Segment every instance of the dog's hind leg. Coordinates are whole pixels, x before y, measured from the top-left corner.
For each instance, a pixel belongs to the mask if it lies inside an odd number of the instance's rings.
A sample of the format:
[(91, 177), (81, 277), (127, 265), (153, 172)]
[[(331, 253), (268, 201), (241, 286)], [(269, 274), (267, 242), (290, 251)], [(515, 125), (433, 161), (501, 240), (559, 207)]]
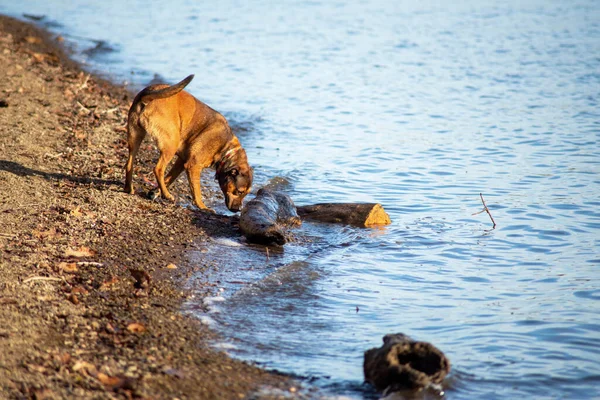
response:
[(179, 176), (183, 171), (184, 170), (185, 160), (180, 156), (178, 156), (174, 164), (173, 165), (165, 178), (165, 183), (168, 188)]
[(134, 194), (134, 189), (132, 181), (133, 177), (133, 169), (135, 161), (140, 145), (142, 141), (146, 135), (146, 131), (132, 124), (128, 124), (128, 142), (129, 156), (125, 167), (126, 173), (126, 177), (125, 182), (124, 191), (130, 194)]
[(165, 182), (165, 176), (164, 176), (166, 167), (172, 159), (176, 153), (176, 149), (170, 146), (166, 146), (161, 149), (161, 153), (157, 163), (154, 169), (155, 176), (162, 195), (165, 198), (171, 201), (174, 201), (174, 197), (170, 193)]

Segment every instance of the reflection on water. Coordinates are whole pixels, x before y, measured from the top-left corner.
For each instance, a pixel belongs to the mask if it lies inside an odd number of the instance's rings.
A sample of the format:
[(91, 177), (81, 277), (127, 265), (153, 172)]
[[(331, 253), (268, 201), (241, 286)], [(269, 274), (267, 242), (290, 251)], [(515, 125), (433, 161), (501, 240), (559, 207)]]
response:
[[(135, 0), (125, 9), (115, 0), (83, 5), (61, 0), (50, 4), (28, 1), (0, 5), (0, 12), (44, 14), (70, 36), (91, 38), (80, 47), (82, 51), (97, 42), (117, 51), (81, 55), (93, 66), (141, 86), (158, 74), (173, 83), (193, 72), (197, 76), (188, 89), (231, 120), (255, 168), (256, 188), (268, 183), (279, 184), (299, 203), (362, 201), (383, 203), (394, 223), (381, 231), (306, 224), (297, 234), (298, 241), (267, 257), (265, 249), (238, 242), (216, 242), (194, 257), (214, 260), (217, 266), (211, 276), (225, 301), (213, 303), (210, 317), (236, 347), (229, 352), (274, 368), (310, 377), (311, 381), (335, 393), (358, 397), (374, 396), (362, 383), (362, 351), (379, 344), (384, 333), (400, 332), (434, 343), (450, 357), (454, 368), (446, 387), (446, 398), (588, 398), (597, 396), (600, 383), (600, 234), (600, 114), (598, 106), (600, 83), (600, 3), (592, 0), (508, 2), (396, 2), (382, 1), (247, 3), (226, 0), (206, 7), (189, 0), (145, 4)], [(472, 215), (483, 208), (478, 194), (482, 192), (498, 226), (493, 231), (487, 214)], [(270, 182), (276, 175), (286, 180)]]

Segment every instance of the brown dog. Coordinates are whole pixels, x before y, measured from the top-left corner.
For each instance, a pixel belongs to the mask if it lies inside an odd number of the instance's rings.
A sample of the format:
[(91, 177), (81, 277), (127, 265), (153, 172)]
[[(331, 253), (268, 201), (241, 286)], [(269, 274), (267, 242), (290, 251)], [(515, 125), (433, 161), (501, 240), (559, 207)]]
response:
[[(240, 210), (243, 199), (252, 187), (253, 171), (248, 165), (246, 152), (222, 115), (183, 90), (195, 76), (191, 75), (173, 86), (162, 84), (148, 86), (136, 96), (129, 111), (127, 128), (129, 156), (126, 166), (125, 192), (134, 193), (132, 181), (133, 165), (141, 143), (148, 132), (156, 141), (161, 154), (154, 171), (162, 197), (174, 201), (167, 188), (185, 168), (195, 205), (201, 209), (208, 209), (202, 201), (200, 177), (203, 168), (214, 167), (220, 188), (225, 196), (225, 203), (228, 209), (235, 212)], [(165, 168), (176, 154), (178, 157), (165, 179)]]

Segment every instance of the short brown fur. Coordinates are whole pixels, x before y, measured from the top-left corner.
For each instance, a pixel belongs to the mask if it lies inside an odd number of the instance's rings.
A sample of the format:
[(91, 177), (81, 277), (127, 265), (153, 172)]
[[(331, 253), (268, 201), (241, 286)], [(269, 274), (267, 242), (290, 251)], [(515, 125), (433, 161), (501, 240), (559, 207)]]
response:
[[(228, 209), (235, 212), (240, 210), (243, 199), (251, 189), (253, 173), (248, 163), (245, 151), (222, 115), (197, 99), (182, 89), (194, 78), (192, 74), (179, 83), (171, 86), (163, 84), (147, 86), (136, 96), (129, 111), (127, 128), (128, 136), (129, 157), (126, 166), (125, 192), (134, 194), (132, 179), (134, 162), (141, 143), (148, 132), (155, 139), (160, 155), (154, 171), (162, 197), (174, 201), (173, 197), (167, 189), (185, 169), (195, 205), (201, 209), (208, 209), (202, 201), (200, 177), (203, 168), (215, 167), (217, 179), (225, 197), (225, 202)], [(176, 155), (177, 158), (165, 178), (165, 168)]]

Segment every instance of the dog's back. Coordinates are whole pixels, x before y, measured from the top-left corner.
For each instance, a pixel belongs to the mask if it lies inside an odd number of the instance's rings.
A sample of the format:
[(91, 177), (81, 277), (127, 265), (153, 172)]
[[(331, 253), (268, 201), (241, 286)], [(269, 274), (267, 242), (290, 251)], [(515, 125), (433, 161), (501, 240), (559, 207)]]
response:
[[(232, 139), (233, 134), (224, 116), (189, 93), (183, 90), (194, 75), (190, 75), (176, 85), (157, 84), (146, 87), (136, 96), (129, 111), (128, 120), (128, 131), (141, 129), (152, 134), (156, 127), (162, 134), (167, 130), (171, 131), (171, 137), (177, 131), (177, 135), (170, 140), (181, 142), (192, 136), (209, 131), (213, 131), (213, 137), (203, 140), (205, 146), (210, 143), (219, 146)], [(169, 121), (174, 125), (172, 127), (156, 126), (156, 120)], [(181, 112), (181, 110), (186, 110), (194, 112)]]

